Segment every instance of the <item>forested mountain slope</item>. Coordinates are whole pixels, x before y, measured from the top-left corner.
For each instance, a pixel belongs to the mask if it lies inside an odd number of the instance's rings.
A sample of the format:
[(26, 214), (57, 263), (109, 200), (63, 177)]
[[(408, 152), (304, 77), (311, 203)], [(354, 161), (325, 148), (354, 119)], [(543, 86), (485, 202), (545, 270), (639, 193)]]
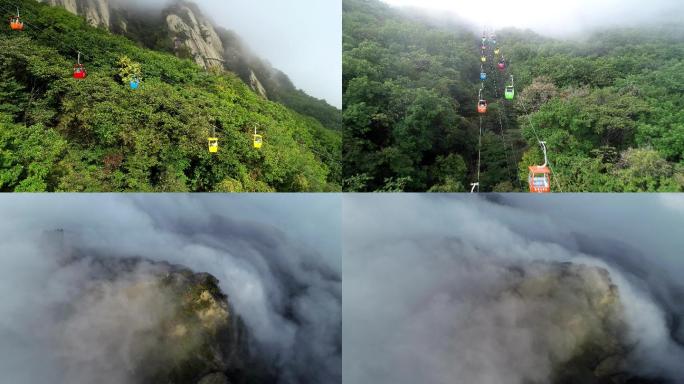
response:
[[(0, 190), (11, 191), (338, 191), (340, 183), (340, 136), (314, 119), (292, 111), (280, 104), (263, 99), (233, 74), (215, 71), (206, 71), (191, 61), (141, 48), (130, 40), (90, 26), (85, 20), (60, 8), (26, 0), (21, 2), (23, 19), (27, 22), (25, 31), (11, 31), (6, 23), (0, 30), (0, 46), (4, 53), (0, 59)], [(71, 77), (78, 50), (83, 52), (82, 60), (88, 72), (87, 79), (78, 80)], [(209, 154), (206, 140), (215, 132), (220, 148), (217, 154)], [(135, 72), (142, 74), (142, 86), (136, 90), (130, 89), (128, 81)], [(257, 150), (251, 146), (255, 126), (264, 139), (264, 146)], [(9, 16), (12, 11), (7, 2), (0, 2), (0, 9)]]
[(236, 32), (228, 29), (217, 27), (211, 19), (205, 16), (199, 6), (193, 2), (181, 0), (171, 0), (164, 2), (105, 0), (43, 0), (43, 2), (63, 7), (71, 12), (85, 17), (90, 24), (130, 38), (147, 48), (159, 51), (171, 52), (182, 58), (191, 58), (204, 68), (215, 67), (224, 68), (235, 73), (255, 91), (270, 100), (279, 102), (300, 113), (316, 118), (326, 127), (337, 130), (341, 129), (341, 112), (323, 100), (317, 99), (296, 88), (287, 75), (253, 53)]
[[(599, 191), (603, 192), (684, 191), (684, 29), (676, 26), (654, 28), (604, 30), (579, 40), (557, 40), (510, 28), (497, 31), (498, 45), (506, 59), (506, 73), (499, 72), (491, 59), (483, 66), (488, 73), (483, 96), (489, 103), (489, 110), (482, 117), (483, 131), (480, 144), (479, 118), (476, 107), (480, 85), (480, 35), (470, 32), (475, 28), (456, 22), (447, 22), (394, 9), (374, 0), (344, 0), (343, 90), (344, 100), (343, 176), (346, 190), (465, 191), (477, 179), (479, 154), (480, 191), (527, 191), (528, 166), (544, 163), (538, 140), (546, 141), (552, 170), (553, 190), (562, 192)], [(514, 76), (517, 97), (511, 101), (503, 100), (503, 87), (510, 82), (510, 75)]]

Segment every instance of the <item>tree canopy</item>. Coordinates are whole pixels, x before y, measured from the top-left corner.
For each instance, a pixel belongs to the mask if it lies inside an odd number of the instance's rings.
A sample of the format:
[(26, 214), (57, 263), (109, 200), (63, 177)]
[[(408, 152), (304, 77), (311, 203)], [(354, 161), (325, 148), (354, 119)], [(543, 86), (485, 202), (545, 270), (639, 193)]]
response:
[[(466, 191), (477, 178), (479, 161), (480, 191), (526, 191), (528, 166), (544, 163), (538, 140), (547, 141), (554, 191), (573, 192), (644, 192), (684, 191), (684, 28), (673, 26), (603, 30), (576, 40), (556, 40), (512, 28), (497, 31), (497, 45), (505, 56), (508, 65), (506, 73), (499, 73), (491, 59), (483, 65), (488, 75), (483, 96), (489, 103), (488, 113), (482, 117), (481, 151), (478, 156), (480, 137), (480, 117), (475, 109), (480, 85), (480, 36), (464, 23), (439, 21), (395, 9), (375, 0), (343, 0), (343, 15), (343, 179), (344, 189), (351, 191), (403, 190), (408, 191)], [(516, 100), (503, 101), (503, 90), (511, 75), (515, 78)]]

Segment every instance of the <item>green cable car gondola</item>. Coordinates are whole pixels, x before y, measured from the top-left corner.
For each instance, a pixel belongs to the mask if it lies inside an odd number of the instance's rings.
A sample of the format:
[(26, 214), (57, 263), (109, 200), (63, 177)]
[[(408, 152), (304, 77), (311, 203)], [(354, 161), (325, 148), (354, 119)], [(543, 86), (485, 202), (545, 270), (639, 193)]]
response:
[(515, 95), (514, 84), (513, 80), (513, 76), (511, 74), (511, 83), (510, 85), (505, 87), (505, 93), (504, 91), (505, 99), (508, 100), (513, 100)]
[(505, 89), (505, 99), (508, 100), (513, 100), (515, 92), (514, 91), (514, 87), (510, 86), (507, 86)]

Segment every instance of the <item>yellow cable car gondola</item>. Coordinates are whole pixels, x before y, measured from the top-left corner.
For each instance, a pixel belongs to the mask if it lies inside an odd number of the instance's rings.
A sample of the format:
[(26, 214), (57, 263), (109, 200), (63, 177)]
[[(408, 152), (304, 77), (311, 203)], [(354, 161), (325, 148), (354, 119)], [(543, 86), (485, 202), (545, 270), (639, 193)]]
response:
[(217, 153), (219, 148), (218, 139), (215, 134), (215, 127), (212, 131), (212, 135), (208, 138), (208, 149), (210, 153)]
[(218, 138), (213, 137), (209, 137), (211, 138), (208, 138), (208, 148), (210, 153), (217, 153), (219, 148), (218, 142)]
[(263, 143), (263, 139), (262, 135), (258, 134), (257, 135), (257, 130), (255, 126), (254, 130), (253, 141), (253, 146), (255, 149), (259, 149), (261, 148)]

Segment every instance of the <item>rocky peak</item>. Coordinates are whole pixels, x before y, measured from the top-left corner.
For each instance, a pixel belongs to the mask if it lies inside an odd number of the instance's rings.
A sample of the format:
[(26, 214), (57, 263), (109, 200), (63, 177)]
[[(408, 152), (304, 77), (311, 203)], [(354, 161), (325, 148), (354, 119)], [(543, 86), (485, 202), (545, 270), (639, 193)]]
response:
[[(166, 8), (153, 11), (161, 20), (154, 18), (143, 20), (134, 20), (139, 24), (156, 24), (161, 23), (167, 32), (168, 44), (176, 55), (183, 57), (190, 58), (203, 68), (224, 69), (227, 53), (221, 38), (211, 20), (205, 17), (197, 5), (191, 2), (177, 0), (169, 3)], [(91, 25), (112, 31), (121, 32), (128, 35), (129, 25), (136, 16), (136, 12), (126, 12), (134, 9), (135, 5), (128, 5), (126, 10), (122, 5), (108, 0), (39, 0), (54, 6), (60, 6), (72, 13), (83, 16)], [(244, 78), (254, 91), (263, 97), (267, 98), (266, 89), (254, 71), (249, 68), (249, 81)], [(149, 10), (144, 10), (144, 15), (149, 16)], [(244, 51), (232, 54), (244, 54)], [(137, 31), (144, 34), (144, 31)], [(135, 39), (136, 36), (129, 36)]]
[(223, 68), (224, 47), (212, 23), (202, 15), (194, 4), (179, 2), (165, 10), (166, 15), (165, 20), (170, 33), (171, 33), (174, 45), (174, 50), (177, 52), (183, 48), (188, 49), (192, 57), (199, 65), (205, 68)]
[[(137, 383), (181, 383), (229, 382), (230, 376), (245, 369), (247, 354), (244, 326), (219, 288), (217, 279), (207, 273), (195, 273), (185, 268), (165, 263), (156, 263), (139, 259), (93, 258), (89, 256), (88, 261), (96, 275), (73, 301), (71, 310), (61, 326), (63, 338), (58, 339), (67, 349), (78, 352), (82, 345), (97, 345), (126, 354), (125, 363)], [(102, 372), (111, 368), (111, 361), (91, 362), (92, 371)], [(81, 377), (82, 371), (74, 366), (75, 377)], [(71, 262), (83, 262), (82, 256), (76, 256)], [(66, 367), (82, 359), (71, 360), (71, 355)]]
[[(222, 67), (224, 51), (223, 45), (211, 21), (204, 17), (198, 7), (193, 3), (181, 1), (175, 1), (163, 10), (159, 8), (158, 13), (162, 16), (168, 30), (175, 52), (187, 50), (190, 56), (201, 66), (205, 68), (211, 68)], [(54, 6), (60, 6), (72, 13), (83, 16), (91, 25), (109, 30), (113, 30), (114, 24), (123, 31), (127, 31), (128, 18), (133, 17), (134, 13), (125, 14), (121, 6), (108, 0), (39, 0)], [(127, 7), (135, 7), (134, 4)]]
[(110, 4), (108, 0), (38, 0), (54, 6), (60, 6), (72, 13), (82, 15), (91, 25), (108, 29), (110, 28), (111, 12)]
[(40, 243), (45, 251), (54, 254), (62, 272), (78, 277), (71, 285), (73, 294), (56, 313), (55, 326), (55, 341), (65, 353), (58, 357), (69, 382), (94, 382), (103, 375), (108, 378), (107, 382), (217, 384), (239, 383), (245, 375), (259, 378), (251, 382), (267, 382), (272, 379), (265, 374), (254, 374), (247, 371), (260, 361), (249, 352), (247, 328), (219, 286), (219, 282), (212, 274), (195, 272), (182, 266), (139, 258), (104, 254), (79, 247), (80, 234), (59, 230), (44, 232)]
[(522, 269), (512, 268), (507, 288), (499, 294), (499, 299), (510, 304), (521, 305), (524, 309), (517, 314), (523, 324), (538, 324), (536, 344), (543, 346), (548, 353), (546, 357), (552, 366), (553, 383), (578, 383), (604, 384), (651, 383), (629, 373), (628, 358), (632, 346), (626, 340), (627, 325), (617, 286), (612, 281), (609, 273), (606, 269), (580, 264), (535, 262)]

